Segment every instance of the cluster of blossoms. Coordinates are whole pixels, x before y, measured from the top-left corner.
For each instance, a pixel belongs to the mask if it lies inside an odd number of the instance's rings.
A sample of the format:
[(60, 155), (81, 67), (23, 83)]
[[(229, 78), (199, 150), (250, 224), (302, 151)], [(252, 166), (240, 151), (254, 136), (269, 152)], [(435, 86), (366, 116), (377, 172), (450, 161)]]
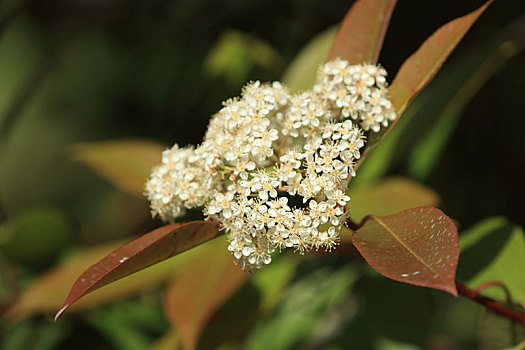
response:
[(371, 130), (376, 132), (396, 117), (389, 100), (384, 69), (371, 65), (350, 65), (345, 60), (334, 60), (320, 67), (317, 83), (311, 91), (291, 95), (278, 81), (270, 84), (251, 83), (244, 88), (241, 97), (226, 101), (223, 108), (212, 118), (202, 144), (196, 147), (180, 148), (176, 145), (162, 153), (162, 164), (154, 169), (146, 186), (146, 193), (151, 203), (152, 213), (168, 221), (184, 215), (185, 209), (203, 207), (203, 213), (208, 219), (221, 221), (229, 237), (229, 249), (243, 268), (255, 269), (269, 263), (275, 249), (294, 248), (301, 252), (314, 248), (331, 249), (338, 241), (339, 233), (347, 215), (346, 205), (350, 199), (345, 193), (349, 179), (355, 175), (354, 163), (360, 156), (360, 150), (365, 144), (365, 132)]

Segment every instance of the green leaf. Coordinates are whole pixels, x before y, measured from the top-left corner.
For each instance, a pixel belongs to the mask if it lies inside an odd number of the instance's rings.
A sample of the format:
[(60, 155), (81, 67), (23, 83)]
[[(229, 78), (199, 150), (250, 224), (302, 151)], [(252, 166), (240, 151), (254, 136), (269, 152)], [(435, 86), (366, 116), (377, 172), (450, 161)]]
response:
[(252, 283), (247, 283), (216, 311), (207, 323), (201, 335), (196, 350), (212, 350), (219, 349), (224, 350), (229, 349), (234, 350), (238, 348), (235, 345), (245, 340), (247, 334), (253, 327), (260, 315), (260, 294)]
[[(422, 145), (427, 143), (426, 139), (434, 132), (434, 128), (449, 121), (453, 123), (446, 129), (450, 132), (456, 119), (443, 120), (442, 116), (443, 107), (449, 105), (459, 91), (475, 82), (480, 82), (475, 77), (479, 70), (484, 70), (482, 75), (490, 74), (488, 65), (492, 63), (498, 65), (498, 57), (512, 54), (515, 50), (517, 43), (509, 40), (504, 41), (500, 38), (503, 34), (499, 32), (497, 38), (479, 43), (442, 69), (436, 77), (409, 105), (396, 125), (367, 156), (366, 162), (360, 163), (358, 175), (352, 182), (352, 186), (360, 186), (378, 179), (386, 174), (388, 170), (399, 166), (413, 153), (417, 153), (432, 166), (438, 159), (427, 158), (419, 149)], [(446, 141), (446, 135), (440, 137), (441, 145)], [(509, 30), (503, 30), (504, 34)]]
[(376, 133), (371, 133), (368, 139), (367, 146), (360, 160), (361, 161), (393, 127), (400, 119), (404, 111), (410, 102), (433, 78), (455, 47), (477, 19), (492, 2), (491, 0), (476, 10), (464, 16), (451, 21), (440, 28), (426, 40), (414, 54), (413, 54), (404, 62), (396, 76), (390, 88), (391, 100), (398, 116), (388, 127)]
[(320, 269), (309, 274), (295, 283), (289, 288), (276, 312), (258, 324), (248, 339), (246, 348), (251, 350), (266, 349), (286, 349), (301, 348), (300, 345), (315, 335), (313, 331), (326, 325), (324, 318), (331, 310), (339, 308), (342, 301), (350, 292), (351, 288), (358, 278), (358, 273), (354, 266), (346, 265), (334, 271), (326, 269)]
[(86, 314), (85, 317), (89, 325), (96, 329), (108, 339), (113, 344), (115, 349), (124, 350), (145, 350), (149, 348), (149, 344), (153, 340), (151, 334), (164, 331), (167, 325), (162, 313), (160, 303), (156, 294), (144, 296), (145, 297), (124, 302), (108, 307), (95, 309)]
[(409, 159), (408, 168), (408, 172), (411, 177), (421, 180), (426, 179), (435, 166), (441, 155), (447, 142), (456, 126), (464, 110), (472, 99), (491, 76), (493, 76), (503, 64), (517, 53), (517, 48), (512, 42), (504, 42), (495, 49), (482, 63), (462, 85), (459, 89), (443, 108), (437, 120), (430, 130), (423, 136), (418, 144), (414, 147)]
[(177, 335), (174, 331), (168, 331), (153, 343), (153, 345), (148, 349), (151, 350), (177, 350), (181, 349), (180, 344), (179, 346), (180, 341), (179, 337)]
[(406, 345), (408, 349), (414, 345), (421, 349), (425, 349), (429, 347), (428, 337), (431, 332), (431, 326), (439, 312), (434, 313), (434, 301), (430, 290), (398, 283), (375, 274), (371, 276), (362, 276), (354, 290), (354, 304), (353, 316), (341, 332), (341, 337), (336, 341), (340, 349), (384, 349), (380, 346), (393, 346), (393, 343)]
[(17, 16), (11, 17), (14, 13), (13, 11), (19, 11), (18, 7), (24, 6), (19, 4), (2, 16), (0, 14), (0, 22), (5, 20), (10, 21), (8, 27), (3, 26), (8, 23), (4, 21), (0, 27), (0, 75), (2, 79), (0, 83), (0, 131), (4, 132), (9, 130), (9, 125), (13, 125), (13, 118), (17, 116), (12, 114), (15, 109), (17, 104), (21, 102), (27, 85), (39, 70), (39, 62), (44, 58), (45, 52), (44, 36), (35, 23), (25, 16)]
[(224, 76), (230, 85), (235, 86), (245, 83), (251, 70), (256, 66), (262, 67), (269, 71), (281, 69), (283, 63), (280, 54), (266, 42), (246, 33), (234, 30), (223, 32), (217, 42), (211, 50), (203, 63), (203, 67), (206, 74), (213, 78)]
[[(469, 287), (474, 288), (482, 283), (490, 281), (498, 281), (503, 283), (509, 290), (514, 301), (525, 307), (525, 275), (521, 269), (516, 267), (525, 266), (525, 234), (522, 228), (513, 224), (504, 218), (489, 218), (476, 225), (461, 235), (461, 245), (462, 251), (460, 263), (458, 269), (458, 275), (461, 279), (466, 281)], [(505, 300), (505, 294), (500, 288), (490, 288), (483, 292), (486, 296), (499, 300)]]
[(377, 349), (384, 350), (416, 350), (420, 349), (420, 347), (413, 344), (405, 343), (406, 342), (395, 341), (391, 339), (379, 336), (375, 341), (375, 345)]
[(367, 262), (377, 271), (387, 277), (401, 282), (443, 290), (457, 296), (455, 284), (455, 277), (459, 254), (459, 245), (457, 229), (452, 220), (437, 208), (421, 207), (407, 210), (394, 215), (383, 217), (369, 216), (358, 230), (352, 236), (353, 243)]
[(510, 347), (522, 341), (525, 341), (525, 328), (520, 324), (509, 319), (492, 312), (487, 309), (482, 309), (482, 316), (479, 323), (478, 336), (478, 350), (484, 350), (501, 349)]
[[(358, 186), (375, 181), (386, 174), (388, 170), (394, 167), (398, 167), (408, 159), (408, 172), (411, 177), (421, 180), (439, 160), (439, 156), (457, 123), (461, 112), (457, 109), (465, 106), (471, 98), (470, 93), (474, 94), (497, 69), (519, 51), (520, 44), (508, 36), (509, 29), (503, 29), (491, 39), (478, 43), (451, 63), (445, 66), (436, 77), (409, 105), (396, 125), (367, 156), (366, 162), (359, 163), (359, 170), (358, 175), (352, 182), (352, 186)], [(455, 107), (445, 112), (444, 106), (453, 106)], [(456, 111), (460, 114), (450, 114), (451, 111)]]
[(109, 341), (114, 345), (114, 350), (146, 350), (148, 347), (148, 342), (146, 337), (136, 330), (125, 326), (116, 322), (115, 317), (111, 315), (106, 315), (101, 312), (99, 312), (93, 316), (90, 323), (103, 334), (104, 334)]
[(352, 186), (350, 186), (349, 196), (352, 198), (349, 204), (349, 211), (352, 219), (357, 222), (363, 219), (367, 215), (374, 214), (372, 215), (381, 216), (389, 215), (411, 208), (423, 206), (438, 206), (440, 199), (439, 195), (431, 189), (407, 178), (399, 177), (390, 177), (369, 185), (359, 187), (354, 191)]
[(281, 299), (286, 287), (292, 279), (298, 263), (298, 259), (294, 256), (287, 254), (283, 254), (274, 261), (252, 277), (251, 282), (257, 287), (261, 294), (261, 312), (265, 313), (274, 308)]
[(9, 219), (0, 226), (0, 252), (4, 255), (17, 262), (35, 267), (39, 267), (51, 263), (59, 253), (71, 240), (72, 234), (70, 224), (62, 211), (52, 207), (41, 207), (27, 210)]
[(282, 79), (289, 89), (294, 92), (311, 89), (315, 83), (317, 78), (317, 73), (319, 66), (325, 62), (336, 33), (336, 27), (331, 27), (315, 36), (299, 53), (288, 67)]
[(515, 346), (507, 347), (501, 350), (525, 350), (525, 341), (524, 341), (520, 343)]
[(61, 344), (60, 343), (67, 337), (68, 329), (67, 327), (62, 327), (45, 322), (35, 322), (35, 320), (26, 321), (10, 327), (4, 327), (0, 339), (0, 348), (11, 350), (25, 350), (29, 349), (34, 350), (51, 350), (59, 348)]
[(352, 64), (360, 64), (364, 62), (375, 64), (377, 62), (389, 22), (397, 1), (395, 0), (360, 0), (355, 2), (346, 15), (337, 33), (329, 55), (329, 61), (338, 57), (348, 60)]
[(185, 224), (173, 224), (164, 226), (146, 234), (117, 249), (89, 268), (75, 281), (62, 307), (56, 314), (55, 320), (72, 304), (84, 295), (101, 287), (180, 253), (207, 241), (219, 235), (219, 222), (201, 222), (197, 221)]
[(128, 193), (138, 197), (143, 198), (144, 186), (153, 167), (160, 163), (162, 152), (166, 147), (156, 142), (148, 140), (128, 139), (75, 144), (71, 149), (73, 158), (87, 166), (116, 187)]
[(404, 155), (399, 149), (399, 143), (406, 138), (409, 131), (409, 127), (414, 117), (420, 113), (422, 108), (427, 106), (427, 101), (429, 96), (421, 94), (414, 102), (410, 104), (408, 108), (403, 115), (403, 118), (396, 124), (396, 128), (392, 129), (377, 145), (371, 152), (367, 154), (367, 158), (366, 162), (358, 162), (355, 167), (359, 169), (356, 177), (348, 184), (352, 188), (359, 188), (380, 180), (388, 171), (396, 160)]
[(169, 284), (164, 294), (164, 309), (167, 317), (179, 336), (185, 348), (193, 349), (197, 345), (200, 335), (213, 313), (226, 301), (239, 290), (246, 281), (250, 274), (236, 266), (230, 254), (223, 249), (217, 249), (200, 254), (187, 263), (190, 268), (178, 271), (175, 275), (173, 282)]

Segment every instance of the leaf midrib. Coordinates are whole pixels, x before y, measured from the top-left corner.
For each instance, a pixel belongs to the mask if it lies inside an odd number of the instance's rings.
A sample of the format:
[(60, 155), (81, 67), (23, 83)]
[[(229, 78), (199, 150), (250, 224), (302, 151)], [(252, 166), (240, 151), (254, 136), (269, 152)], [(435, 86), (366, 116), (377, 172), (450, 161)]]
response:
[(389, 233), (404, 247), (424, 265), (430, 270), (434, 273), (439, 276), (440, 276), (442, 280), (444, 276), (443, 276), (430, 265), (414, 251), (400, 238), (385, 224), (378, 218), (375, 218), (378, 223)]

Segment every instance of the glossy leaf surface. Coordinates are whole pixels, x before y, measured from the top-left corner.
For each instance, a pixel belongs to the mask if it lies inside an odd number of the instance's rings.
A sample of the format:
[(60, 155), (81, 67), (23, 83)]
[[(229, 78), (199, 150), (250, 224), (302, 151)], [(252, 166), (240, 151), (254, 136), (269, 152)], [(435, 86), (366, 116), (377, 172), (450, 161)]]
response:
[[(11, 322), (15, 322), (35, 314), (50, 314), (56, 312), (62, 305), (69, 292), (71, 284), (96, 261), (101, 259), (126, 242), (114, 242), (107, 244), (86, 248), (72, 255), (54, 267), (44, 272), (30, 283), (17, 301), (7, 312), (6, 319)], [(88, 310), (98, 306), (128, 298), (154, 289), (183, 269), (192, 267), (187, 262), (197, 256), (202, 256), (208, 253), (210, 249), (224, 249), (224, 242), (220, 239), (209, 242), (177, 256), (154, 265), (89, 293), (70, 306), (69, 310), (74, 311)], [(209, 264), (215, 264), (211, 260)]]
[(352, 64), (360, 64), (364, 62), (375, 64), (377, 62), (389, 22), (397, 1), (395, 0), (358, 0), (353, 5), (346, 15), (337, 33), (333, 44), (329, 54), (329, 60), (339, 57), (347, 60)]
[(56, 318), (78, 299), (88, 293), (112, 282), (164, 260), (216, 237), (219, 233), (219, 222), (198, 222), (183, 224), (174, 224), (163, 226), (140, 237), (117, 249), (89, 268), (75, 281), (62, 307), (57, 313)]
[(457, 229), (452, 220), (437, 208), (423, 207), (410, 209), (387, 217), (368, 217), (361, 228), (355, 232), (352, 238), (354, 244), (364, 258), (373, 268), (383, 275), (400, 282), (444, 290), (456, 296), (455, 277), (459, 254), (459, 245)]
[(72, 281), (95, 261), (99, 260), (123, 243), (124, 242), (117, 242), (98, 246), (87, 249), (66, 259), (60, 264), (46, 271), (29, 284), (18, 300), (8, 311), (5, 318), (10, 321), (15, 321), (36, 313), (50, 313), (57, 310), (60, 306), (68, 292), (67, 288), (63, 283)]

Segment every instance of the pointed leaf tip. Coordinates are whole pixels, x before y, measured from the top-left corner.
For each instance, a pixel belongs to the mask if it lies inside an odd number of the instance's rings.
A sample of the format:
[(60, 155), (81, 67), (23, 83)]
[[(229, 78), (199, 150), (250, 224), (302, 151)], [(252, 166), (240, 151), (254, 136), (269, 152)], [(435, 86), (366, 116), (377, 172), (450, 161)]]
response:
[(83, 296), (103, 286), (185, 251), (220, 235), (219, 228), (221, 223), (210, 221), (197, 221), (184, 224), (173, 224), (164, 226), (145, 234), (117, 249), (89, 268), (75, 281), (62, 307), (55, 315), (55, 321), (74, 303)]
[(402, 116), (406, 108), (415, 96), (432, 80), (448, 57), (471, 27), (486, 9), (494, 0), (490, 0), (477, 9), (466, 15), (455, 19), (442, 26), (429, 37), (422, 44), (402, 65), (392, 83), (390, 87), (390, 94), (392, 103), (396, 111), (398, 117), (387, 127), (376, 133), (371, 133), (368, 138), (367, 146), (357, 163), (357, 167), (375, 147), (378, 143), (396, 124)]
[(464, 36), (475, 22), (494, 0), (490, 0), (477, 9), (466, 15), (455, 19), (447, 23), (441, 27), (435, 32), (404, 62), (391, 85), (391, 95), (392, 101), (398, 115), (401, 115), (410, 101), (431, 81), (442, 65)]
[(383, 275), (397, 281), (442, 290), (457, 296), (455, 277), (459, 255), (459, 242), (457, 229), (452, 220), (439, 209), (430, 207), (420, 207), (403, 211), (394, 215), (382, 217), (370, 216), (361, 228), (356, 231), (352, 238), (353, 243), (367, 262), (377, 271)]
[(58, 319), (68, 306), (64, 305), (56, 314), (54, 317), (54, 322), (57, 322)]

